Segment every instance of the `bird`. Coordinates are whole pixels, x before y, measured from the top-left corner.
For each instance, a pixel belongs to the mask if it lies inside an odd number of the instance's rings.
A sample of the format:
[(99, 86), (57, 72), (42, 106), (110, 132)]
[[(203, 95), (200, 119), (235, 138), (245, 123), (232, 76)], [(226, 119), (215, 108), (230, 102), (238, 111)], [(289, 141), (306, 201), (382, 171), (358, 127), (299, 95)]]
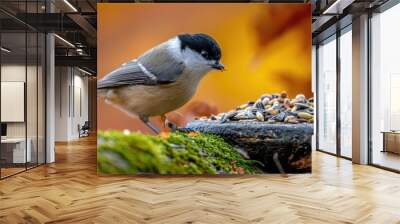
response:
[(189, 101), (194, 95), (200, 82), (205, 75), (213, 70), (225, 71), (225, 67), (221, 62), (221, 49), (216, 40), (209, 35), (202, 33), (191, 34), (187, 33), (177, 35), (143, 53), (142, 55), (130, 61), (123, 64), (103, 77), (97, 84), (98, 95), (104, 98), (106, 102), (132, 116), (138, 116), (142, 122), (156, 134), (160, 133), (159, 129), (149, 121), (149, 117), (156, 116), (160, 116), (169, 126), (172, 130), (176, 130), (176, 126), (167, 120), (165, 114), (181, 107)]

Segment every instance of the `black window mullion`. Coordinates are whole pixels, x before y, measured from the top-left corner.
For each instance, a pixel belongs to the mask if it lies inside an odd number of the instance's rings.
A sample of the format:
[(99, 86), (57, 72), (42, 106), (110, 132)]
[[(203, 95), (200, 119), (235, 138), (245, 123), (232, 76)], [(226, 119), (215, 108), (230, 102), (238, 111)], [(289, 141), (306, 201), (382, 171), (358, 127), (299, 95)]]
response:
[(320, 115), (319, 106), (319, 52), (319, 44), (317, 44), (315, 50), (315, 56), (316, 66), (315, 70), (316, 74), (315, 76), (316, 88), (316, 92), (315, 97), (316, 97), (315, 101), (316, 113), (316, 120), (315, 118), (316, 126), (316, 132), (315, 130), (316, 136), (316, 150), (319, 150), (319, 113)]
[[(26, 23), (25, 24), (25, 75), (24, 102), (24, 111), (25, 131), (25, 170), (27, 170), (27, 157), (28, 159), (27, 152), (28, 145), (27, 138), (27, 123), (28, 125), (27, 118), (27, 77), (28, 67), (27, 69), (28, 63), (28, 27)], [(25, 21), (27, 21), (27, 0), (25, 2)]]
[[(47, 137), (47, 123), (48, 125), (47, 118), (47, 73), (47, 53), (48, 33), (44, 31), (44, 43), (42, 42), (44, 49), (44, 56), (43, 54), (44, 64), (42, 70), (42, 81), (44, 85), (43, 87), (44, 91), (44, 97), (43, 101), (44, 107), (42, 106), (42, 110), (44, 108), (44, 117), (42, 117), (44, 124), (44, 133), (42, 137), (43, 137), (44, 145), (44, 159), (43, 164), (47, 163), (47, 144), (48, 146)], [(45, 8), (44, 12), (48, 14), (48, 0), (44, 1)], [(43, 97), (43, 92), (42, 95)]]
[[(39, 164), (39, 34), (40, 33), (36, 32), (36, 76), (36, 166), (40, 165)], [(39, 13), (39, 1), (37, 0), (36, 3), (36, 13)]]
[(341, 96), (341, 91), (340, 87), (341, 81), (341, 64), (340, 59), (341, 61), (340, 54), (340, 39), (341, 33), (339, 29), (338, 29), (336, 33), (336, 152), (337, 156), (341, 157), (341, 116), (340, 112), (341, 112), (340, 107), (341, 99), (340, 94)]
[(372, 84), (371, 82), (372, 78), (372, 59), (371, 61), (372, 53), (372, 28), (371, 30), (372, 24), (371, 25), (372, 15), (372, 11), (368, 11), (368, 19), (367, 42), (368, 49), (367, 58), (367, 63), (368, 67), (367, 74), (367, 82), (368, 88), (367, 93), (368, 91), (367, 100), (367, 109), (368, 107), (367, 116), (368, 122), (367, 126), (368, 132), (367, 136), (368, 135), (367, 139), (368, 143), (367, 148), (368, 148), (367, 152), (368, 154), (367, 156), (368, 164), (373, 164), (373, 156), (372, 135)]
[[(47, 117), (47, 78), (48, 80), (47, 74), (48, 76), (47, 67), (47, 47), (48, 39), (47, 41), (48, 34), (46, 31), (44, 34), (44, 57), (43, 55), (44, 61), (44, 67), (42, 70), (43, 73), (44, 70), (44, 77), (42, 73), (42, 82), (44, 82), (44, 101), (43, 99), (44, 105), (44, 117), (42, 117), (44, 120), (44, 133), (43, 137), (44, 141), (44, 163), (47, 163), (47, 144), (48, 146), (47, 137), (47, 124), (48, 126)], [(46, 5), (45, 11), (47, 14), (47, 2), (45, 3)]]

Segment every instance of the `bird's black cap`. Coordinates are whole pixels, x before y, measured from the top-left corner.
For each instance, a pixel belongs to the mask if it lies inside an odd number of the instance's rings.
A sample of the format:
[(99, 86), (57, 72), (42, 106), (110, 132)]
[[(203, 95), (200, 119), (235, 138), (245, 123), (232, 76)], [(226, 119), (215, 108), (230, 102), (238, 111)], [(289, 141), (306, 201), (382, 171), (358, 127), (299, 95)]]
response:
[(221, 50), (218, 44), (213, 38), (208, 35), (200, 33), (198, 34), (186, 34), (178, 35), (179, 40), (180, 38), (181, 44), (181, 49), (185, 49), (187, 47), (197, 52), (202, 55), (205, 59), (210, 60), (214, 60), (219, 61), (221, 57)]

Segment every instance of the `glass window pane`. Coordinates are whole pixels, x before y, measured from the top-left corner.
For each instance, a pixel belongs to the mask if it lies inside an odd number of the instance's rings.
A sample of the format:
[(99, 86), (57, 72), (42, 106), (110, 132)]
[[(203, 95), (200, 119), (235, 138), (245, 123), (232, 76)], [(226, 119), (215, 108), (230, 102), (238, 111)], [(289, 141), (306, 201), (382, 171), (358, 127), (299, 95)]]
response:
[(318, 49), (318, 106), (318, 145), (319, 149), (327, 152), (336, 153), (336, 41), (334, 36), (332, 40), (320, 45)]
[(341, 155), (347, 157), (352, 158), (352, 34), (351, 30), (341, 35), (340, 40), (340, 110), (341, 132), (341, 145), (340, 149), (341, 151)]
[[(0, 89), (2, 94), (0, 99), (1, 103), (0, 109), (1, 115), (1, 133), (2, 137), (0, 147), (0, 179), (24, 170), (45, 162), (45, 65), (45, 35), (17, 20), (1, 12), (0, 17), (8, 23), (0, 23), (1, 67), (1, 84)], [(5, 8), (13, 14), (23, 15), (25, 13), (43, 13), (45, 9), (45, 0), (38, 1), (0, 1), (0, 7)]]
[(30, 160), (30, 147), (26, 143), (26, 130), (25, 107), (26, 75), (26, 32), (3, 32), (1, 35), (1, 46), (3, 50), (1, 50), (1, 117), (2, 130), (1, 149), (1, 168), (2, 178), (25, 170), (26, 162)]
[[(27, 130), (27, 143), (29, 144), (28, 148), (30, 148), (30, 160), (27, 164), (28, 169), (29, 168), (37, 166), (38, 162), (38, 106), (38, 64), (38, 34), (35, 30), (27, 29), (27, 65), (26, 96)], [(28, 13), (37, 13), (39, 10), (39, 6), (37, 1), (31, 1), (27, 2), (26, 11)], [(35, 16), (33, 20), (38, 19)], [(31, 22), (35, 23), (38, 21), (33, 21)]]
[[(400, 81), (400, 65), (398, 55), (400, 51), (400, 33), (396, 28), (400, 19), (400, 6), (399, 4), (380, 14), (374, 15), (371, 21), (372, 29), (372, 75), (371, 79), (372, 97), (371, 101), (372, 131), (372, 163), (394, 169), (400, 170), (400, 113), (399, 109)], [(383, 132), (387, 132), (384, 136)]]

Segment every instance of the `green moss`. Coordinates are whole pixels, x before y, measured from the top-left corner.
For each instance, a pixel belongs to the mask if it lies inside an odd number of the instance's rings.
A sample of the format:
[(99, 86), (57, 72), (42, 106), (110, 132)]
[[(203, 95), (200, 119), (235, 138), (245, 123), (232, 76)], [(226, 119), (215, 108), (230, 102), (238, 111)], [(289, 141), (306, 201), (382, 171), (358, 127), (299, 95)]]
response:
[(102, 173), (125, 174), (209, 174), (227, 173), (229, 174), (236, 173), (257, 173), (256, 162), (244, 159), (232, 146), (228, 144), (221, 138), (214, 135), (193, 133), (189, 134), (185, 133), (172, 133), (165, 137), (145, 135), (140, 133), (126, 134), (115, 131), (98, 133), (98, 171)]

